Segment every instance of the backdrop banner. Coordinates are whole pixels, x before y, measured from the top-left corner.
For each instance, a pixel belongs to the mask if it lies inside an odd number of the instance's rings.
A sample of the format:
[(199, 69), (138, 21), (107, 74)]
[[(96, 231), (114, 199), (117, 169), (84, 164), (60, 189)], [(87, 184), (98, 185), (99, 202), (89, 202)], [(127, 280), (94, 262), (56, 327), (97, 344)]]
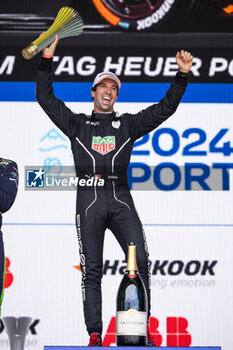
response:
[[(233, 275), (232, 247), (233, 243), (232, 229), (233, 225), (232, 166), (232, 124), (233, 104), (219, 103), (181, 103), (175, 114), (158, 128), (135, 143), (129, 170), (129, 182), (136, 207), (144, 227), (150, 252), (151, 292), (152, 297), (151, 324), (152, 333), (157, 346), (168, 347), (209, 347), (231, 350), (233, 343), (232, 325)], [(76, 229), (74, 224), (76, 191), (57, 190), (49, 191), (26, 190), (27, 180), (27, 171), (35, 171), (34, 166), (54, 166), (59, 167), (74, 166), (69, 140), (48, 118), (36, 102), (0, 102), (1, 116), (1, 156), (15, 160), (19, 167), (19, 191), (14, 205), (10, 211), (3, 215), (3, 232), (5, 245), (6, 267), (5, 294), (1, 316), (28, 317), (32, 318), (24, 349), (40, 350), (45, 346), (84, 346), (89, 342), (84, 323), (81, 295), (81, 277)], [(125, 269), (125, 257), (111, 232), (107, 231), (105, 236), (103, 279), (103, 345), (113, 346), (116, 340), (115, 335), (116, 294)], [(147, 107), (150, 103), (134, 103), (120, 102), (114, 107), (120, 114), (124, 112), (134, 113)], [(67, 102), (68, 107), (75, 112), (91, 113), (93, 106), (91, 102)], [(4, 350), (9, 345), (6, 331), (2, 322), (0, 328), (0, 345)], [(218, 178), (212, 178), (212, 169), (218, 172)], [(162, 177), (164, 170), (171, 175), (166, 178)]]

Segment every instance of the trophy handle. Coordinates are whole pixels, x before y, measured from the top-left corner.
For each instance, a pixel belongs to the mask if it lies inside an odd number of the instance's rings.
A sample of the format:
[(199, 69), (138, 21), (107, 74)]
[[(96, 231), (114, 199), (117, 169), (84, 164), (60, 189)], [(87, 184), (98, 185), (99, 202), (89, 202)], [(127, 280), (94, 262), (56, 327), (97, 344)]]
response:
[(38, 46), (33, 43), (32, 43), (27, 46), (27, 47), (22, 50), (22, 54), (24, 58), (28, 60), (35, 56), (39, 51)]

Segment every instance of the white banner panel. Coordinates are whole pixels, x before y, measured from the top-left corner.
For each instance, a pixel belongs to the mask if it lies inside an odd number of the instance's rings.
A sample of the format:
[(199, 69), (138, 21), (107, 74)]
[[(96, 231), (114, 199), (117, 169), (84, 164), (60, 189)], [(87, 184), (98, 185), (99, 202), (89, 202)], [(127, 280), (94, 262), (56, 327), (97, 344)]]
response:
[[(180, 190), (162, 191), (157, 189), (140, 191), (135, 189), (140, 185), (146, 186), (146, 181), (154, 183), (153, 171), (145, 182), (135, 183), (135, 176), (143, 176), (143, 170), (150, 166), (157, 166), (166, 163), (173, 163), (171, 170), (180, 171), (181, 185), (186, 186), (187, 178), (185, 164), (198, 163), (204, 167), (232, 163), (232, 122), (233, 106), (225, 104), (181, 104), (175, 115), (144, 139), (133, 150), (141, 153), (132, 156), (131, 163), (139, 163), (142, 173), (131, 174), (132, 194), (146, 233), (150, 252), (151, 268), (153, 330), (156, 334), (157, 344), (163, 346), (221, 346), (223, 350), (231, 350), (233, 343), (232, 326), (233, 274), (232, 248), (233, 205), (231, 169), (229, 170), (230, 178), (228, 184), (223, 168), (219, 170), (221, 177), (221, 185), (229, 185), (230, 191), (213, 190), (215, 183), (206, 178), (204, 182), (211, 188), (205, 192), (198, 183), (196, 191)], [(10, 211), (3, 216), (3, 228), (6, 256), (8, 260), (7, 280), (9, 285), (5, 290), (2, 316), (29, 316), (34, 319), (26, 342), (26, 348), (39, 350), (45, 345), (87, 345), (88, 339), (83, 318), (81, 295), (81, 274), (77, 267), (79, 265), (78, 246), (74, 221), (76, 191), (25, 191), (25, 180), (24, 167), (50, 164), (72, 165), (72, 157), (69, 140), (51, 123), (36, 103), (15, 103), (1, 102), (1, 134), (0, 147), (2, 156), (16, 161), (19, 167), (20, 179), (19, 191), (14, 205)], [(122, 276), (124, 256), (111, 232), (107, 230), (104, 253), (103, 300), (104, 344), (109, 345), (113, 343), (112, 327), (114, 327), (115, 305), (115, 297)], [(146, 104), (130, 104), (122, 103), (115, 107), (120, 112), (135, 112), (147, 106)], [(78, 112), (91, 113), (92, 104), (84, 103), (69, 103), (71, 109)], [(0, 333), (0, 345), (7, 346), (7, 335), (1, 324)]]
[[(24, 167), (29, 166), (54, 164), (73, 165), (73, 160), (69, 141), (62, 132), (57, 129), (36, 103), (13, 103), (1, 102), (1, 126), (3, 131), (1, 139), (1, 153), (7, 158), (15, 160), (18, 164), (20, 173), (19, 193), (13, 210), (5, 215), (5, 222), (9, 214), (12, 222), (17, 217), (22, 222), (73, 222), (76, 192), (61, 192), (45, 193), (25, 191)], [(232, 122), (233, 105), (219, 104), (181, 104), (175, 115), (164, 123), (144, 140), (142, 145), (138, 145), (134, 150), (142, 152), (144, 150), (150, 154), (132, 156), (131, 161), (139, 163), (143, 166), (154, 166), (168, 162), (183, 168), (186, 163), (200, 163), (210, 166), (214, 164), (231, 163), (233, 158), (230, 148), (230, 141), (233, 137)], [(147, 191), (133, 193), (136, 201), (143, 204), (143, 209), (140, 215), (143, 223), (151, 223), (151, 218), (155, 218), (155, 208), (156, 210), (156, 223), (172, 223), (231, 224), (233, 219), (231, 214), (233, 205), (233, 198), (230, 191), (213, 191), (214, 185), (207, 191), (176, 191), (176, 187), (171, 191), (157, 191), (152, 193), (152, 199), (156, 200), (153, 206), (147, 205)], [(146, 104), (124, 104), (116, 105), (116, 110), (121, 113), (125, 111), (134, 112), (146, 107)], [(67, 105), (74, 111), (90, 113), (92, 108), (92, 104), (84, 103), (71, 103)], [(154, 151), (155, 138), (159, 142), (160, 148), (159, 153), (162, 149), (167, 150), (174, 148), (171, 156), (160, 155)], [(201, 155), (182, 155), (186, 146), (198, 141), (199, 145), (193, 147), (188, 152), (206, 152)], [(218, 147), (217, 151), (209, 152), (210, 144), (217, 135), (220, 141), (212, 143), (212, 147)], [(223, 171), (219, 168), (219, 180), (223, 179)], [(222, 129), (227, 130), (223, 136), (219, 134)], [(160, 130), (164, 131), (158, 138), (157, 134)], [(186, 130), (186, 137), (181, 137)], [(136, 184), (132, 182), (133, 187), (137, 188)], [(136, 206), (140, 211), (140, 203)], [(179, 138), (179, 148), (176, 142)], [(153, 180), (153, 173), (149, 180)], [(185, 181), (183, 175), (181, 182)], [(202, 189), (198, 184), (197, 189)], [(63, 200), (67, 205), (62, 205)], [(189, 129), (200, 129), (194, 131)], [(225, 185), (229, 184), (224, 180)], [(233, 170), (229, 170), (230, 175)]]
[[(232, 258), (231, 249), (232, 243), (231, 227), (191, 226), (146, 226), (145, 229), (150, 250), (151, 270), (151, 285), (152, 303), (153, 331), (159, 332), (156, 338), (160, 345), (177, 346), (171, 335), (182, 345), (202, 346), (222, 346), (222, 349), (229, 349), (232, 341), (231, 335), (232, 279)], [(80, 288), (81, 274), (78, 268), (78, 246), (74, 226), (54, 225), (18, 226), (4, 226), (4, 237), (7, 257), (10, 261), (9, 271), (13, 276), (13, 282), (5, 291), (3, 314), (17, 317), (30, 315), (33, 319), (34, 325), (30, 331), (28, 338), (35, 349), (41, 349), (43, 345), (79, 345), (86, 344), (88, 339), (84, 324)], [(115, 298), (122, 276), (124, 261), (124, 256), (111, 232), (107, 230), (104, 253), (103, 302), (103, 316), (105, 345), (111, 345), (113, 338), (108, 330), (111, 321), (115, 314)], [(169, 331), (178, 318), (182, 319), (180, 330)], [(6, 341), (7, 335), (3, 330), (0, 336), (0, 341)], [(191, 341), (191, 344), (184, 344), (185, 341)]]

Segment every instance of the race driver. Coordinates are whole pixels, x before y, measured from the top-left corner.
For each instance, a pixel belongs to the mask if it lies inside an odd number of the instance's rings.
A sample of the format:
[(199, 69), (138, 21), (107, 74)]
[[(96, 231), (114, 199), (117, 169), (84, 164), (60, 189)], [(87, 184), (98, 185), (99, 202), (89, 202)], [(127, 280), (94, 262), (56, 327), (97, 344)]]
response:
[[(148, 312), (150, 316), (150, 294), (147, 244), (141, 223), (136, 211), (127, 182), (127, 169), (130, 159), (131, 151), (135, 140), (152, 131), (175, 112), (185, 91), (188, 81), (188, 73), (191, 69), (193, 58), (189, 52), (185, 51), (177, 52), (176, 59), (179, 69), (168, 91), (161, 101), (136, 114), (125, 113), (119, 117), (114, 110), (114, 104), (117, 99), (121, 85), (119, 78), (111, 72), (102, 72), (97, 75), (92, 86), (91, 93), (94, 104), (94, 110), (90, 116), (83, 113), (75, 114), (60, 100), (54, 96), (52, 84), (52, 61), (58, 40), (57, 35), (54, 41), (49, 47), (44, 49), (37, 75), (37, 83), (36, 96), (40, 105), (52, 121), (70, 138), (77, 176), (81, 178), (96, 176), (105, 180), (104, 189), (95, 185), (92, 189), (78, 186), (77, 190), (76, 221), (79, 245), (82, 276), (82, 289), (85, 323), (90, 337), (89, 346), (101, 346), (102, 318), (101, 284), (103, 263), (103, 245), (105, 229), (109, 228), (117, 239), (127, 258), (127, 248), (130, 241), (137, 242), (137, 260), (139, 271), (145, 285), (148, 296)], [(147, 341), (147, 346), (155, 346), (148, 326)]]
[(0, 316), (1, 314), (1, 307), (3, 298), (4, 290), (5, 265), (5, 263), (3, 237), (1, 229), (2, 223), (2, 214), (6, 212), (10, 209), (14, 202), (17, 193), (18, 185), (18, 172), (16, 163), (12, 161), (0, 158)]

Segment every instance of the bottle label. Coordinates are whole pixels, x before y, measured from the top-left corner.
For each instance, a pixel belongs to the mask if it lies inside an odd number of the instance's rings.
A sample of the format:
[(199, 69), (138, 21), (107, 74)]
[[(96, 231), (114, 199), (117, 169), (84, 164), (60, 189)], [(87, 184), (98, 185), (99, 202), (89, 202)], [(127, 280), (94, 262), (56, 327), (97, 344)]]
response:
[(147, 334), (147, 313), (142, 311), (138, 311), (134, 309), (130, 309), (127, 311), (118, 311), (117, 314), (117, 334), (118, 336), (125, 335), (129, 335), (146, 336)]

